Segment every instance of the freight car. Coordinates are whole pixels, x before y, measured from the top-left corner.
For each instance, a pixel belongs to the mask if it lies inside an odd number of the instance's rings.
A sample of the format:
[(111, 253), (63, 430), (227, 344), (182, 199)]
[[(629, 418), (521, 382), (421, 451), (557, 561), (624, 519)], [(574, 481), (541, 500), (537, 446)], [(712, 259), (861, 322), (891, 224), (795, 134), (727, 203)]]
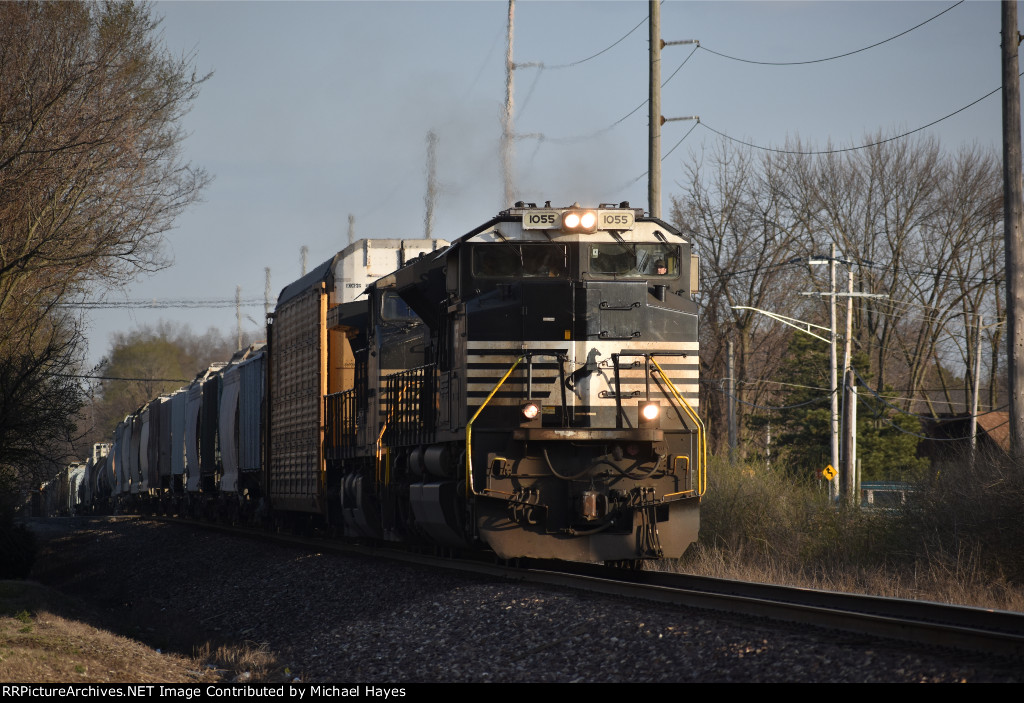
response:
[(615, 563), (680, 556), (697, 537), (700, 499), (705, 487), (706, 444), (698, 403), (697, 266), (689, 243), (675, 228), (624, 203), (588, 208), (519, 203), (449, 244), (430, 240), (368, 240), (352, 245), (283, 289), (267, 322), (267, 346), (202, 372), (188, 388), (150, 403), (119, 426), (111, 456), (114, 493), (124, 507), (148, 503), (150, 509), (323, 525), (349, 537), (398, 542), (439, 550), (489, 549), (502, 559), (528, 557)]
[(41, 517), (72, 516), (82, 514), (96, 510), (106, 511), (107, 505), (106, 500), (110, 493), (108, 476), (105, 470), (107, 452), (110, 446), (104, 442), (93, 445), (92, 456), (84, 462), (75, 461), (59, 471), (52, 479), (43, 483), (38, 490), (33, 492), (32, 499), (33, 503), (32, 514)]
[[(238, 352), (226, 363), (216, 363), (201, 371), (187, 386), (149, 401), (118, 423), (103, 476), (108, 486), (105, 500), (97, 500), (97, 509), (119, 512), (141, 512), (222, 518), (241, 521), (264, 520), (271, 514), (265, 498), (267, 479), (266, 469), (267, 403), (266, 399), (267, 353), (263, 342)], [(420, 240), (365, 240), (351, 245), (332, 259), (332, 303), (365, 300), (365, 286), (420, 254), (448, 245), (439, 239)], [(317, 335), (317, 321), (311, 321), (307, 331)], [(278, 520), (288, 521), (288, 512), (277, 510)]]

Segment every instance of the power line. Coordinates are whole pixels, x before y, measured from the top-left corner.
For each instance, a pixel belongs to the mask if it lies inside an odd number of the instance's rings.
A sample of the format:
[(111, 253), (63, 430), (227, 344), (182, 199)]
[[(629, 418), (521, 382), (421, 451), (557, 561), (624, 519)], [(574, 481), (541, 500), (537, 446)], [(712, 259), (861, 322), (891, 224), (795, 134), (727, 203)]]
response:
[[(699, 122), (699, 118), (683, 136), (665, 155), (661, 157), (661, 161), (663, 161), (683, 142), (696, 127)], [(648, 175), (649, 171), (645, 171), (634, 179), (618, 187), (615, 192), (622, 192), (643, 178)]]
[[(795, 65), (816, 63), (840, 58), (862, 52), (901, 37), (928, 23), (963, 3), (964, 0), (958, 2), (934, 16), (902, 32), (884, 40), (860, 49), (835, 56), (807, 61), (789, 62), (770, 62), (749, 60), (731, 56), (709, 49), (698, 42), (683, 61), (661, 85), (663, 89), (686, 64), (699, 48), (725, 58), (747, 63), (769, 65)], [(588, 135), (576, 137), (548, 138), (557, 143), (593, 138), (615, 127), (647, 104), (649, 100), (645, 100), (632, 111), (608, 127)], [(596, 57), (613, 47), (630, 35), (648, 19), (647, 17), (616, 42), (600, 52), (588, 58), (569, 64), (554, 66), (546, 66), (542, 63), (532, 64), (541, 70), (547, 69), (559, 69), (574, 66)], [(678, 142), (669, 153), (677, 147)], [(642, 178), (645, 173), (635, 180)]]
[(49, 376), (80, 379), (105, 380), (135, 382), (160, 382), (187, 383), (191, 382), (191, 379), (144, 378), (121, 377), (81, 374), (71, 374), (50, 372), (43, 374)]
[[(544, 137), (544, 140), (556, 143), (568, 143), (587, 140), (597, 137), (613, 129), (644, 107), (649, 104), (649, 99), (646, 99), (623, 117), (606, 127), (588, 134), (568, 137)], [(662, 84), (662, 88), (684, 67), (699, 46), (694, 48), (684, 60)], [(693, 128), (690, 129), (684, 136), (668, 153), (671, 153), (689, 134)], [(646, 172), (630, 182), (630, 185), (643, 177)], [(662, 160), (669, 155), (667, 154), (661, 158)]]
[(707, 274), (704, 278), (721, 280), (735, 276), (758, 272), (785, 266), (804, 264), (804, 259), (801, 257), (795, 257), (783, 262), (755, 267), (738, 271), (726, 272), (718, 274)]
[(927, 24), (960, 5), (964, 0), (958, 2), (926, 20), (904, 31), (883, 40), (857, 50), (823, 58), (810, 60), (785, 62), (761, 61), (741, 58), (729, 55), (702, 46), (698, 47), (712, 54), (728, 59), (745, 63), (761, 65), (781, 66), (804, 65), (824, 62), (846, 57), (877, 47), (903, 36)]
[(754, 379), (752, 380), (739, 380), (738, 383), (746, 385), (765, 384), (771, 384), (809, 390), (812, 390), (826, 392), (830, 392), (829, 388), (782, 382), (766, 379)]
[(558, 144), (575, 142), (588, 140), (599, 136), (610, 131), (616, 127), (648, 104), (649, 100), (645, 100), (630, 112), (615, 122), (608, 126), (588, 134), (566, 137), (545, 137), (543, 140)]
[[(860, 384), (865, 388), (878, 400), (891, 409), (901, 414), (930, 422), (944, 422), (955, 421), (969, 418), (969, 415), (945, 419), (922, 415), (906, 411), (891, 403), (878, 392), (865, 382), (855, 368), (850, 367)], [(1001, 408), (978, 414), (977, 417), (1000, 411)], [(911, 398), (905, 398), (905, 400), (915, 400)], [(877, 413), (875, 417), (880, 417)]]
[(805, 402), (784, 406), (768, 406), (756, 404), (748, 401), (745, 401), (723, 389), (718, 389), (718, 391), (742, 404), (758, 409), (776, 411), (793, 409), (813, 404), (818, 404), (828, 400), (828, 396), (813, 398)]
[[(87, 301), (63, 303), (59, 303), (58, 306), (85, 309), (189, 309), (212, 308), (236, 308), (236, 301), (232, 299), (219, 299), (197, 300), (182, 299), (174, 300), (154, 300), (145, 301)], [(263, 306), (265, 302), (261, 299), (247, 299), (240, 302), (241, 307), (250, 307)]]
[(588, 57), (571, 63), (551, 66), (546, 66), (542, 62), (536, 65), (541, 69), (547, 68), (551, 70), (555, 70), (573, 67), (591, 60), (599, 56), (613, 48), (624, 40), (649, 20), (649, 14), (635, 26), (619, 39), (604, 49)]
[[(954, 418), (937, 418), (919, 415), (905, 411), (890, 403), (870, 387), (865, 384), (858, 373), (857, 377), (868, 391), (888, 407), (903, 415), (909, 416), (933, 423), (955, 422), (970, 418), (970, 416), (961, 416)], [(765, 406), (742, 400), (719, 387), (713, 388), (727, 397), (733, 398), (742, 404), (759, 409), (776, 411), (793, 409), (822, 402), (828, 399), (828, 395), (820, 396), (798, 404), (783, 406)], [(971, 438), (969, 436), (953, 438), (943, 438), (930, 436), (912, 432), (898, 426), (890, 419), (879, 413), (875, 413), (873, 418), (883, 422), (899, 432), (921, 439), (933, 441), (963, 441)], [(1004, 405), (999, 409), (980, 413), (974, 417), (980, 417), (997, 412), (1008, 406)], [(985, 430), (987, 432), (1007, 424), (1008, 420)], [(707, 383), (720, 386), (720, 381), (709, 381)], [(828, 391), (828, 389), (821, 388), (816, 390)]]
[[(970, 436), (947, 438), (935, 437), (911, 432), (900, 427), (889, 419), (883, 416), (876, 416), (877, 419), (903, 434), (930, 441), (939, 441), (952, 442), (969, 440)], [(992, 427), (985, 430), (987, 434), (989, 430), (996, 429), (1009, 423), (1009, 419), (998, 425)], [(944, 420), (934, 420), (932, 421), (940, 422)]]
[(661, 87), (664, 88), (667, 84), (686, 64), (694, 54), (700, 47), (699, 42), (682, 63), (673, 72), (669, 77), (662, 82)]
[[(970, 275), (962, 276), (954, 274), (945, 273), (938, 267), (931, 268), (923, 267), (914, 269), (900, 266), (892, 267), (872, 261), (850, 258), (851, 261), (865, 268), (870, 268), (885, 272), (889, 271), (911, 275), (923, 275), (957, 281), (968, 281), (976, 283), (1003, 283), (1004, 275), (989, 276), (979, 275)], [(724, 278), (759, 271), (760, 267), (733, 272), (727, 272), (717, 275), (709, 275), (708, 278)], [(784, 263), (802, 264), (804, 260), (799, 256)], [(694, 231), (687, 232), (698, 237), (704, 237), (707, 235)]]
[(799, 155), (822, 155), (851, 152), (877, 146), (909, 136), (935, 125), (958, 114), (1000, 91), (1001, 86), (968, 104), (942, 117), (922, 126), (901, 134), (875, 142), (858, 146), (827, 150), (803, 151), (789, 150), (763, 146), (741, 140), (713, 128), (701, 120), (700, 124), (710, 131), (728, 140), (742, 145), (761, 150), (776, 153)]
[[(961, 276), (943, 273), (939, 267), (925, 267), (914, 269), (903, 267), (890, 267), (883, 263), (850, 257), (850, 260), (865, 268), (870, 268), (885, 271), (890, 270), (915, 275), (925, 275), (961, 281), (971, 281), (981, 283), (1000, 283), (1004, 280), (1004, 276)], [(874, 234), (889, 234), (884, 231)]]
[[(1000, 91), (1000, 87), (951, 113), (922, 126), (901, 134), (875, 142), (858, 146), (827, 150), (803, 151), (789, 150), (763, 146), (735, 138), (710, 126), (698, 119), (696, 125), (700, 125), (717, 135), (729, 141), (760, 150), (775, 153), (812, 156), (852, 152), (877, 146), (909, 136), (935, 125), (958, 114)], [(577, 138), (565, 138), (551, 141), (571, 141), (575, 139), (587, 139), (608, 131), (623, 121), (649, 102), (647, 100), (630, 113), (612, 125), (591, 135)], [(628, 183), (629, 186), (640, 180), (647, 173), (645, 172)], [(689, 135), (688, 131), (684, 138)], [(1019, 75), (1024, 75), (1023, 71)]]
[(700, 123), (699, 117), (691, 127), (675, 145), (665, 154), (661, 157), (661, 161), (664, 161), (689, 135)]

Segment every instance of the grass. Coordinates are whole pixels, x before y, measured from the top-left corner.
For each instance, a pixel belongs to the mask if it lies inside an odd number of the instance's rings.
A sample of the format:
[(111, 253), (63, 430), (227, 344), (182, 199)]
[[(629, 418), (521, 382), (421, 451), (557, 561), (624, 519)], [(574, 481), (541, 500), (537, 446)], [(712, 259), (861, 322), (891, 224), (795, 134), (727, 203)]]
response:
[[(0, 581), (0, 682), (141, 683), (213, 683), (223, 680), (232, 672), (211, 667), (205, 657), (188, 658), (155, 650), (135, 640), (117, 635), (106, 629), (89, 624), (90, 614), (82, 612), (81, 606), (58, 592), (31, 581)], [(240, 663), (245, 657), (234, 655)]]
[(675, 568), (702, 575), (943, 602), (1024, 612), (1024, 561), (1018, 557), (1024, 548), (1024, 476), (1001, 457), (987, 457), (972, 468), (969, 461), (955, 458), (936, 470), (930, 469), (912, 479), (914, 489), (905, 506), (897, 510), (867, 510), (832, 506), (822, 483), (801, 483), (777, 468), (715, 460), (709, 467), (709, 487), (702, 503), (700, 538)]
[(219, 642), (194, 618), (162, 612), (161, 602), (142, 597), (131, 607), (123, 607), (126, 596), (119, 584), (111, 585), (102, 559), (85, 547), (94, 543), (122, 539), (115, 531), (103, 527), (68, 532), (69, 525), (58, 521), (33, 525), (43, 544), (33, 574), (43, 582), (58, 585), (55, 589), (34, 581), (0, 580), (0, 682), (108, 682), (145, 683), (282, 682), (294, 678), (265, 646), (251, 641)]
[(208, 643), (194, 650), (194, 656), (203, 661), (216, 662), (217, 666), (233, 673), (234, 677), (238, 677), (251, 682), (264, 682), (285, 680), (288, 673), (280, 667), (275, 656), (265, 643), (246, 642), (239, 645), (221, 645), (213, 647)]

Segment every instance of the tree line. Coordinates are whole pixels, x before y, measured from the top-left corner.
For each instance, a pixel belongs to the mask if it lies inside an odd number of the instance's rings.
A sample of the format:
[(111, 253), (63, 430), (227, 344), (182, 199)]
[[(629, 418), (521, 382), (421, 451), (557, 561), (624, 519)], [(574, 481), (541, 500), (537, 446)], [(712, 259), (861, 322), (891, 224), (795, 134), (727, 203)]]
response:
[[(796, 341), (800, 333), (748, 308), (757, 308), (828, 327), (828, 296), (803, 294), (828, 292), (828, 269), (808, 267), (811, 257), (829, 257), (833, 244), (846, 264), (838, 265), (838, 291), (847, 291), (847, 271), (853, 271), (855, 293), (885, 297), (854, 297), (853, 322), (854, 367), (863, 384), (883, 395), (884, 402), (874, 397), (873, 428), (905, 434), (921, 427), (907, 412), (932, 418), (968, 412), (979, 337), (982, 350), (983, 408), (998, 407), (1005, 364), (999, 320), (1004, 318), (1001, 169), (996, 153), (973, 146), (946, 152), (935, 138), (922, 137), (887, 140), (879, 133), (865, 138), (868, 148), (815, 147), (794, 138), (778, 151), (758, 150), (721, 141), (690, 157), (671, 212), (676, 225), (691, 235), (702, 262), (702, 404), (711, 428), (725, 428), (726, 398), (720, 382), (726, 377), (726, 343), (734, 341), (738, 405), (746, 449), (763, 454), (770, 450), (765, 429), (774, 419), (778, 435), (797, 434), (813, 425), (809, 417), (772, 408), (809, 400), (805, 385), (812, 385), (828, 410), (827, 362), (815, 355), (828, 347), (814, 339)], [(905, 461), (913, 464), (915, 443), (903, 439)], [(712, 432), (712, 445), (721, 451), (724, 432)], [(839, 298), (839, 320), (844, 320), (845, 298)], [(808, 362), (794, 369), (794, 354)], [(896, 440), (893, 433), (882, 444)]]
[[(153, 399), (188, 385), (195, 376), (213, 363), (226, 361), (236, 352), (237, 340), (235, 333), (222, 331), (212, 327), (202, 334), (195, 333), (187, 326), (160, 320), (155, 326), (143, 325), (127, 332), (112, 334), (110, 350), (97, 366), (96, 383), (90, 386), (89, 397), (79, 416), (78, 426), (82, 429), (81, 440), (76, 443), (78, 455), (86, 456), (93, 442), (109, 442), (118, 423)], [(250, 330), (243, 334), (243, 347), (263, 339), (263, 330)]]

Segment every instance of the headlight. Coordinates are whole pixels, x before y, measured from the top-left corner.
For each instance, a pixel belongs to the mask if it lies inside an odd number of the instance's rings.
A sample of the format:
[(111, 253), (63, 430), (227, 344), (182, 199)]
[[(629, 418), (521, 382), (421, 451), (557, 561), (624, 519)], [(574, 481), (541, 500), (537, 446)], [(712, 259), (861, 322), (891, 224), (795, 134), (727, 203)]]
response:
[(576, 232), (591, 233), (596, 231), (598, 218), (596, 211), (590, 210), (577, 210), (573, 209), (565, 212), (562, 216), (562, 230), (568, 232)]
[(639, 427), (656, 428), (659, 426), (659, 419), (661, 407), (659, 402), (644, 401), (639, 404)]
[(528, 402), (521, 405), (521, 412), (524, 418), (528, 421), (535, 419), (540, 412), (540, 408), (536, 403)]

